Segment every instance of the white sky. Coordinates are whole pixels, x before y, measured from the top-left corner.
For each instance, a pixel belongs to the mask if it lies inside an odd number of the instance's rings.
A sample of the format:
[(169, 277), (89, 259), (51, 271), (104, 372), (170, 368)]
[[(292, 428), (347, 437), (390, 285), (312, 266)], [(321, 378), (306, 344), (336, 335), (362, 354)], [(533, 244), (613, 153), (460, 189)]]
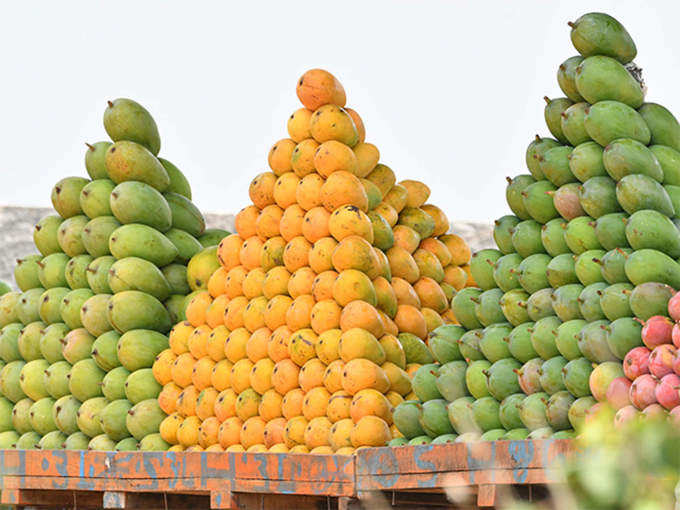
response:
[(334, 73), (345, 86), (349, 106), (361, 113), (367, 128), (367, 140), (379, 146), (383, 162), (393, 168), (399, 179), (420, 178), (433, 189), (430, 201), (443, 207), (450, 219), (489, 221), (506, 213), (504, 176), (525, 173), (524, 149), (535, 133), (548, 134), (543, 118), (543, 95), (562, 96), (555, 78), (558, 65), (574, 53), (566, 23), (589, 11), (605, 11), (617, 17), (633, 36), (649, 90), (648, 99), (665, 105), (680, 116), (679, 3), (670, 1), (422, 0), (265, 1), (116, 1), (3, 1), (0, 8), (0, 176), (0, 204), (48, 206), (52, 184), (66, 175), (84, 175), (84, 143), (106, 139), (101, 120), (107, 98), (130, 97), (148, 107), (158, 123), (162, 140), (162, 155), (177, 164), (191, 180), (195, 203), (204, 211), (234, 212), (248, 203), (247, 186), (254, 175), (266, 169), (269, 146), (286, 135), (286, 119), (299, 106), (294, 83), (307, 68), (322, 67)]

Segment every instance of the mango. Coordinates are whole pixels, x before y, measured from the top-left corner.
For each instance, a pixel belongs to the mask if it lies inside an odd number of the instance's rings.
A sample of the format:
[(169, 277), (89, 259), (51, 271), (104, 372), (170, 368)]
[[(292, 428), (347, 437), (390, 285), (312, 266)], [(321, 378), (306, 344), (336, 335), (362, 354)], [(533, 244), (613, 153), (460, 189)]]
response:
[(218, 245), (222, 240), (231, 234), (229, 231), (223, 229), (215, 228), (205, 229), (198, 239), (201, 245), (205, 248)]
[(117, 349), (118, 359), (122, 366), (131, 372), (143, 368), (148, 368), (152, 367), (156, 356), (168, 347), (168, 341), (166, 336), (155, 331), (140, 329), (125, 332), (118, 341)]
[(445, 399), (434, 399), (423, 403), (421, 409), (419, 420), (421, 426), (428, 436), (435, 437), (445, 434), (449, 434), (455, 432), (448, 418), (447, 403)]
[[(190, 200), (192, 199), (192, 193), (190, 185), (184, 174), (183, 174), (179, 168), (169, 161), (163, 158), (157, 158), (166, 171), (170, 180), (170, 184), (166, 191), (178, 194), (183, 196)], [(222, 238), (227, 236), (225, 234)]]
[(127, 181), (119, 184), (113, 189), (110, 195), (110, 202), (111, 214), (123, 224), (138, 223), (150, 226), (162, 232), (169, 230), (172, 225), (172, 211), (164, 196), (151, 186), (142, 182)]
[(484, 326), (506, 321), (500, 306), (500, 300), (503, 295), (503, 291), (499, 288), (494, 288), (484, 292), (476, 299), (475, 306), (475, 314), (480, 323)]
[(569, 159), (569, 167), (573, 174), (579, 181), (584, 182), (593, 177), (606, 175), (606, 170), (603, 163), (603, 148), (595, 142), (591, 141), (587, 141), (576, 146), (571, 153)]
[(39, 442), (41, 439), (41, 435), (34, 431), (31, 431), (21, 435), (16, 441), (12, 448), (19, 450), (28, 450), (37, 449), (39, 446)]
[(490, 395), (497, 400), (501, 401), (510, 395), (521, 391), (515, 371), (520, 369), (522, 365), (517, 360), (510, 358), (506, 358), (493, 363), (487, 372), (487, 382)]
[(109, 239), (111, 235), (121, 224), (112, 216), (100, 216), (89, 221), (84, 227), (81, 236), (82, 243), (86, 251), (93, 257), (101, 257), (110, 254), (109, 245)]
[(133, 405), (150, 398), (157, 398), (162, 388), (162, 387), (155, 379), (151, 368), (137, 370), (129, 375), (125, 383), (125, 393), (126, 397)]
[[(70, 435), (64, 440), (63, 445), (63, 449), (68, 450), (87, 450), (90, 438), (82, 432), (78, 431)], [(136, 448), (136, 441), (135, 443), (135, 450)]]
[(649, 127), (651, 134), (651, 144), (658, 145), (667, 146), (675, 150), (680, 150), (680, 125), (671, 112), (661, 105), (654, 103), (645, 103), (640, 107), (638, 111)]
[(477, 400), (472, 403), (472, 411), (474, 418), (474, 420), (478, 428), (485, 432), (494, 429), (498, 429), (502, 427), (499, 417), (500, 403), (491, 396), (487, 396)]
[[(6, 306), (14, 305), (14, 313), (11, 315), (8, 314), (8, 319), (13, 319), (9, 322), (16, 321), (26, 324), (39, 320), (39, 301), (42, 294), (45, 290), (42, 287), (31, 289), (19, 295), (17, 300), (11, 299), (6, 300)], [(14, 298), (14, 294), (9, 294), (10, 298)]]
[(160, 269), (170, 288), (170, 293), (173, 294), (187, 295), (192, 291), (187, 282), (187, 268), (183, 265), (174, 263)]
[(70, 395), (64, 395), (55, 402), (52, 410), (53, 420), (60, 431), (64, 434), (73, 434), (78, 431), (77, 418), (77, 413), (82, 404), (74, 397)]
[(646, 248), (654, 249), (662, 252), (677, 260), (680, 255), (680, 233), (674, 223), (666, 216), (655, 210), (640, 210), (631, 215), (626, 224), (626, 237), (631, 247), (635, 250)]
[(470, 394), (476, 399), (478, 399), (489, 395), (486, 376), (484, 373), (492, 364), (486, 360), (471, 360), (468, 364), (465, 376), (465, 383)]
[(556, 218), (551, 220), (541, 227), (541, 242), (546, 252), (553, 257), (563, 254), (570, 253), (569, 248), (564, 238), (564, 233), (566, 228), (567, 222), (561, 218)]
[(100, 368), (105, 371), (109, 371), (116, 367), (120, 366), (117, 356), (117, 345), (120, 335), (114, 331), (108, 331), (97, 338), (93, 343), (91, 349), (91, 353), (92, 357)]
[(573, 56), (564, 61), (558, 68), (557, 76), (558, 84), (560, 88), (568, 98), (574, 102), (580, 102), (585, 99), (579, 93), (575, 83), (576, 71), (577, 68), (581, 63), (584, 60), (582, 56)]
[(532, 293), (527, 302), (527, 312), (531, 320), (537, 321), (545, 317), (552, 316), (553, 314), (551, 299), (552, 293), (552, 288), (548, 287)]
[(606, 176), (598, 176), (590, 179), (581, 185), (579, 189), (579, 198), (581, 205), (588, 216), (596, 219), (603, 215), (618, 212), (621, 208), (617, 200), (616, 191), (616, 183), (610, 178)]
[[(0, 358), (6, 363), (14, 361), (21, 360), (21, 354), (18, 347), (18, 340), (23, 324), (16, 322), (12, 323), (9, 323), (0, 330)], [(55, 328), (54, 330), (60, 329), (62, 332), (63, 330), (60, 326), (56, 324), (45, 329)], [(59, 337), (59, 332), (55, 332), (50, 336), (55, 336)], [(59, 347), (59, 356), (61, 352), (59, 341), (58, 343)]]
[(39, 278), (42, 285), (45, 289), (56, 287), (66, 287), (68, 284), (65, 275), (66, 266), (70, 260), (68, 255), (61, 253), (54, 253), (45, 257), (38, 263), (39, 267)]
[(139, 181), (147, 184), (162, 192), (168, 188), (170, 181), (168, 174), (165, 169), (154, 155), (141, 145), (131, 141), (124, 140), (114, 143), (106, 152), (106, 167), (111, 180), (117, 184), (127, 181)]
[(61, 317), (60, 312), (61, 302), (64, 296), (69, 293), (69, 289), (62, 287), (56, 287), (46, 291), (41, 295), (39, 305), (39, 313), (41, 320), (47, 324), (51, 324), (61, 322)]
[(493, 237), (497, 247), (504, 255), (515, 252), (512, 244), (511, 235), (511, 230), (520, 222), (519, 218), (513, 215), (506, 215), (494, 221)]
[(471, 397), (462, 397), (448, 404), (447, 409), (447, 413), (451, 424), (457, 433), (462, 434), (473, 432), (479, 432), (480, 428), (475, 422), (474, 413), (472, 407), (472, 405), (475, 400)]
[(16, 403), (27, 397), (20, 385), (20, 378), (22, 370), (26, 364), (23, 360), (17, 360), (6, 364), (0, 371), (0, 390), (4, 396), (13, 402)]
[(63, 221), (62, 217), (55, 215), (50, 215), (41, 219), (35, 226), (33, 233), (33, 239), (35, 245), (43, 256), (62, 251), (58, 242), (57, 234), (59, 227)]
[(479, 297), (482, 292), (481, 289), (475, 288), (465, 288), (456, 293), (451, 303), (451, 307), (460, 324), (467, 329), (473, 329), (481, 327), (481, 324), (478, 320), (475, 313), (475, 302), (472, 300)]
[(15, 403), (11, 411), (11, 427), (19, 434), (24, 434), (32, 430), (29, 417), (29, 410), (33, 403), (32, 399), (25, 398)]
[(331, 104), (326, 104), (318, 108), (312, 116), (310, 123), (310, 132), (312, 136), (317, 142), (322, 143), (332, 140), (336, 140), (351, 147), (355, 146), (359, 141), (359, 136), (355, 125), (351, 117), (343, 107)]
[(409, 333), (399, 333), (398, 339), (402, 345), (405, 355), (407, 364), (412, 363), (416, 363), (421, 364), (430, 363), (434, 360), (426, 344), (419, 338), (413, 334)]
[(91, 255), (82, 254), (72, 258), (67, 264), (65, 270), (65, 275), (68, 285), (71, 289), (88, 289), (87, 274), (87, 268), (94, 259)]
[[(512, 325), (507, 322), (503, 322), (495, 324), (489, 325), (477, 335), (479, 339), (477, 346), (486, 359), (492, 362), (511, 356), (508, 344), (508, 339), (510, 334), (513, 330)], [(463, 342), (469, 338), (469, 334), (468, 337), (460, 337)], [(468, 347), (472, 347), (470, 344)], [(462, 350), (465, 351), (464, 347)]]
[(600, 249), (601, 247), (595, 233), (595, 223), (591, 217), (587, 216), (582, 216), (568, 222), (564, 234), (564, 239), (571, 252), (577, 255), (591, 249)]
[(573, 146), (587, 142), (592, 139), (585, 127), (585, 122), (586, 114), (590, 105), (585, 102), (577, 102), (562, 113), (561, 126), (564, 135)]
[(116, 259), (120, 259), (131, 256), (135, 256), (149, 261), (161, 267), (169, 264), (178, 256), (179, 252), (173, 243), (168, 238), (158, 231), (148, 226), (139, 224), (122, 225), (111, 234), (109, 241), (109, 248), (111, 253)]
[(577, 277), (581, 283), (585, 286), (598, 282), (605, 282), (601, 272), (600, 263), (605, 254), (604, 250), (588, 250), (577, 257), (574, 268)]
[(548, 254), (539, 253), (528, 256), (518, 265), (518, 280), (523, 289), (530, 295), (539, 290), (550, 286), (546, 273), (548, 266), (552, 259)]
[(616, 188), (616, 192), (617, 198), (623, 209), (630, 214), (643, 209), (652, 209), (672, 218), (675, 214), (674, 206), (667, 191), (656, 181), (647, 175), (639, 174), (629, 175), (620, 180)]
[(216, 255), (217, 251), (217, 247), (213, 246), (204, 249), (192, 257), (187, 267), (187, 277), (190, 288), (194, 291), (207, 288), (208, 281), (212, 275), (220, 266), (219, 262)]
[(624, 65), (635, 58), (637, 51), (635, 44), (626, 29), (613, 17), (603, 13), (594, 12), (583, 15), (574, 22), (568, 23), (572, 29), (570, 35), (573, 45), (583, 56), (606, 55), (616, 59)]
[(74, 364), (69, 375), (69, 386), (70, 392), (74, 397), (83, 402), (91, 398), (102, 396), (101, 385), (105, 372), (98, 367), (94, 360), (90, 359), (84, 359)]
[[(523, 425), (519, 415), (520, 405), (526, 396), (520, 393), (516, 393), (505, 398), (501, 403), (499, 410), (499, 418), (504, 428), (509, 431), (522, 429)], [(503, 438), (508, 439), (505, 436)]]
[(157, 126), (152, 116), (142, 105), (130, 99), (119, 98), (109, 102), (104, 114), (104, 126), (107, 133), (115, 143), (120, 140), (129, 140), (140, 144), (144, 146), (155, 155), (159, 153), (161, 144)]
[(501, 299), (500, 304), (507, 321), (516, 326), (529, 320), (528, 314), (526, 310), (526, 302), (530, 295), (521, 289), (515, 289), (505, 293)]
[(89, 441), (87, 449), (95, 451), (113, 451), (115, 448), (116, 442), (112, 440), (105, 434), (101, 434), (96, 436)]
[(609, 321), (603, 320), (585, 324), (578, 336), (578, 346), (584, 357), (594, 363), (601, 363), (607, 361), (614, 361), (617, 359), (610, 349), (607, 343), (607, 329), (609, 326)]
[(662, 182), (667, 185), (680, 185), (680, 153), (676, 150), (670, 147), (663, 145), (651, 145), (649, 148), (659, 162), (662, 168), (664, 177)]
[[(539, 356), (545, 360), (549, 359), (559, 354), (559, 350), (557, 347), (557, 332), (562, 323), (560, 319), (554, 316), (550, 316), (542, 319), (536, 322), (531, 331), (531, 345), (537, 355), (533, 357)], [(529, 359), (522, 361), (526, 364)]]
[(546, 269), (546, 277), (551, 287), (556, 288), (572, 283), (578, 283), (578, 279), (574, 270), (575, 263), (574, 256), (570, 253), (565, 253), (557, 256), (550, 260)]
[(625, 359), (626, 354), (634, 348), (643, 345), (641, 334), (643, 325), (638, 321), (631, 317), (621, 317), (612, 322), (606, 330), (607, 336), (607, 343), (612, 353), (621, 360)]
[(493, 288), (496, 286), (493, 276), (494, 263), (502, 256), (501, 252), (495, 249), (484, 249), (473, 254), (470, 264), (470, 269), (473, 277), (481, 289), (486, 290)]
[(115, 261), (114, 256), (101, 256), (91, 262), (87, 269), (87, 277), (88, 283), (93, 292), (99, 294), (109, 294), (112, 292), (108, 284), (108, 271)]
[[(546, 151), (555, 147), (559, 147), (560, 143), (556, 140), (549, 138), (540, 138), (537, 134), (535, 139), (528, 145), (525, 156), (526, 165), (535, 180), (542, 180), (544, 177), (543, 173), (540, 167), (540, 160), (544, 155)], [(518, 217), (522, 218), (522, 216), (512, 209)]]
[(668, 307), (668, 303), (674, 292), (672, 288), (662, 283), (654, 282), (645, 282), (636, 286), (629, 295), (629, 303), (632, 315), (639, 318), (644, 321), (655, 315), (665, 315)]
[(49, 395), (45, 383), (44, 373), (50, 366), (46, 360), (39, 359), (35, 359), (22, 366), (19, 377), (19, 385), (23, 393), (34, 401), (37, 401)]
[(505, 292), (520, 287), (519, 283), (517, 279), (517, 274), (516, 270), (523, 259), (519, 254), (514, 253), (501, 257), (495, 264), (493, 276), (499, 288)]
[(24, 291), (41, 286), (38, 274), (39, 274), (39, 267), (38, 263), (43, 258), (39, 255), (30, 255), (16, 260), (17, 263), (14, 269), (14, 278), (17, 285), (21, 291)]
[(104, 377), (102, 381), (102, 394), (110, 401), (125, 398), (125, 382), (130, 374), (128, 370), (121, 366), (119, 366), (109, 371)]
[[(519, 175), (512, 179), (508, 177), (506, 179), (508, 183), (506, 190), (506, 201), (515, 215), (522, 220), (530, 219), (530, 216), (525, 207), (522, 192), (530, 185), (536, 182), (536, 179), (530, 175), (526, 175)], [(537, 172), (541, 170), (538, 167), (538, 160), (533, 160), (533, 152), (531, 161), (536, 165)]]
[(613, 58), (602, 55), (594, 55), (585, 59), (576, 69), (575, 84), (580, 94), (591, 104), (605, 100), (611, 100), (618, 101), (636, 109), (642, 105), (644, 95), (641, 85), (628, 71), (622, 64)]
[(415, 401), (405, 401), (394, 408), (393, 419), (395, 424), (400, 433), (409, 440), (415, 437), (423, 435), (424, 431), (419, 421), (421, 412), (421, 407), (419, 403)]
[(165, 233), (166, 238), (173, 244), (177, 252), (175, 262), (187, 264), (193, 256), (200, 252), (203, 248), (200, 242), (194, 237), (185, 231), (173, 228)]
[(512, 234), (512, 243), (517, 253), (524, 258), (536, 253), (545, 253), (541, 238), (541, 225), (534, 220), (526, 220), (519, 223), (515, 228)]
[(18, 349), (23, 359), (27, 361), (36, 360), (41, 358), (40, 345), (40, 340), (43, 330), (47, 325), (39, 320), (28, 324), (22, 329), (17, 342)]
[(606, 253), (599, 261), (601, 268), (601, 272), (602, 276), (607, 283), (611, 284), (628, 282), (625, 272), (625, 263), (627, 256), (633, 251), (628, 248), (617, 248)]
[(155, 399), (149, 399), (138, 403), (127, 412), (126, 421), (126, 426), (129, 432), (135, 439), (140, 440), (146, 436), (158, 432), (160, 424), (166, 416), (159, 406)]
[(562, 376), (565, 387), (571, 394), (578, 398), (590, 395), (590, 389), (588, 384), (589, 376), (593, 369), (592, 362), (583, 357), (577, 357), (570, 360), (562, 369)]
[(115, 185), (112, 181), (107, 178), (100, 178), (85, 185), (82, 189), (79, 196), (80, 205), (83, 213), (89, 218), (93, 219), (102, 216), (111, 216), (110, 197)]
[(183, 230), (196, 237), (200, 236), (205, 231), (205, 221), (202, 214), (194, 204), (187, 198), (179, 194), (170, 192), (165, 192), (164, 196), (171, 211), (172, 227), (178, 229)]
[(115, 294), (128, 290), (135, 290), (147, 293), (161, 301), (166, 299), (170, 294), (171, 290), (168, 282), (162, 272), (153, 263), (137, 257), (126, 257), (115, 262), (110, 268), (108, 280), (109, 286)]
[(86, 143), (87, 148), (85, 156), (85, 166), (89, 176), (92, 180), (100, 179), (104, 179), (108, 177), (105, 165), (105, 155), (107, 150), (110, 146), (112, 142), (105, 141), (90, 144)]
[(578, 284), (568, 284), (554, 290), (552, 295), (553, 305), (553, 309), (558, 317), (564, 322), (574, 319), (582, 318), (580, 312), (577, 299), (585, 286)]
[(96, 337), (112, 329), (112, 327), (107, 317), (108, 313), (109, 301), (111, 296), (107, 294), (97, 294), (88, 299), (81, 308), (80, 318), (84, 328), (92, 335)]
[(573, 182), (564, 185), (555, 191), (553, 198), (555, 208), (562, 218), (569, 220), (586, 214), (579, 200), (579, 189), (581, 186), (579, 183)]
[[(538, 356), (532, 344), (532, 332), (536, 326), (532, 321), (516, 326), (504, 340), (507, 344), (507, 348), (511, 356), (523, 363)], [(502, 358), (493, 359), (494, 364)]]
[(546, 405), (549, 398), (548, 394), (544, 392), (538, 392), (527, 396), (520, 405), (519, 410), (519, 415), (522, 422), (526, 428), (533, 431), (541, 428), (547, 426), (547, 419), (545, 415)]
[(608, 320), (613, 321), (619, 318), (633, 315), (629, 303), (629, 296), (634, 287), (629, 283), (617, 283), (610, 286), (603, 290), (600, 296), (600, 305), (604, 314)]
[(649, 144), (651, 137), (651, 132), (645, 121), (639, 113), (630, 107), (620, 102), (607, 100), (599, 102), (591, 106), (586, 111), (585, 122), (585, 128), (589, 136), (603, 147), (615, 140), (621, 138), (628, 138), (639, 141), (645, 145)]
[(63, 339), (62, 355), (69, 363), (74, 364), (79, 361), (90, 357), (91, 349), (95, 338), (83, 328), (79, 328), (68, 332)]
[(59, 181), (54, 187), (51, 194), (51, 200), (54, 207), (61, 217), (65, 219), (82, 213), (79, 197), (82, 189), (90, 180), (80, 177), (68, 177)]
[[(526, 187), (522, 193), (525, 208), (531, 218), (543, 224), (559, 215), (554, 205), (553, 196), (557, 188), (551, 182), (545, 181), (539, 181)], [(546, 153), (546, 158), (556, 149), (552, 149)], [(544, 173), (548, 171), (544, 166)]]
[(608, 173), (614, 180), (619, 181), (624, 177), (631, 174), (643, 174), (648, 176), (660, 183), (663, 182), (664, 176), (663, 170), (657, 158), (653, 152), (638, 141), (630, 139), (618, 139), (607, 146), (604, 151), (603, 158), (604, 165)]
[(566, 144), (568, 141), (564, 135), (561, 126), (561, 116), (564, 111), (574, 103), (569, 98), (561, 98), (551, 99), (546, 96), (544, 99), (546, 101), (546, 105), (544, 109), (544, 116), (546, 124), (553, 136), (562, 143)]
[(77, 420), (78, 428), (86, 435), (90, 437), (95, 437), (103, 432), (99, 418), (99, 414), (109, 402), (103, 397), (96, 397), (85, 401), (84, 400), (77, 413)]
[(452, 361), (440, 366), (435, 383), (440, 394), (448, 401), (452, 401), (464, 396), (468, 396), (468, 391), (465, 380), (467, 365), (466, 361), (459, 360)]
[(29, 410), (29, 420), (34, 431), (41, 435), (45, 435), (57, 429), (52, 414), (52, 409), (56, 400), (49, 397), (44, 397), (34, 403)]
[(629, 246), (625, 233), (626, 223), (628, 216), (624, 213), (612, 213), (601, 216), (597, 220), (595, 226), (595, 235), (600, 245), (607, 250), (612, 250), (619, 247), (624, 248)]

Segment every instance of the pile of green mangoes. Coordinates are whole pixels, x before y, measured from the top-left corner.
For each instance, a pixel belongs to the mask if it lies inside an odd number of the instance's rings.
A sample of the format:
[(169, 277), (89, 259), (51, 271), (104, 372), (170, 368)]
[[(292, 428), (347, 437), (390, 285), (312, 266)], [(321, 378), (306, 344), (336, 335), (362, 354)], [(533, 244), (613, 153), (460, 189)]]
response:
[[(506, 198), (513, 214), (495, 220), (494, 237), (497, 248), (474, 253), (470, 269), (477, 286), (463, 289), (452, 298), (452, 309), (460, 325), (439, 327), (428, 343), (436, 363), (423, 365), (414, 375), (412, 386), (420, 401), (405, 402), (396, 408), (393, 421), (406, 438), (394, 439), (393, 444), (556, 437), (565, 439), (581, 429), (588, 409), (607, 399), (611, 381), (623, 378), (622, 362), (628, 352), (642, 344), (642, 323), (654, 315), (667, 315), (667, 303), (674, 289), (680, 288), (680, 231), (680, 126), (674, 116), (661, 105), (644, 101), (645, 87), (633, 62), (637, 49), (626, 29), (615, 19), (603, 13), (589, 13), (570, 24), (572, 41), (579, 55), (568, 58), (558, 68), (557, 81), (565, 97), (546, 99), (545, 121), (553, 138), (536, 136), (526, 150), (527, 173), (508, 179)], [(610, 396), (619, 403), (628, 399), (625, 383)]]
[(169, 327), (183, 317), (185, 297), (192, 291), (186, 265), (192, 256), (218, 243), (226, 231), (206, 231), (203, 216), (192, 202), (188, 180), (174, 164), (157, 156), (161, 146), (156, 123), (147, 110), (130, 99), (119, 99), (109, 102), (104, 114), (104, 127), (112, 141), (87, 144), (85, 166), (90, 178), (68, 177), (58, 182), (52, 190), (51, 200), (57, 214), (46, 216), (35, 227), (33, 238), (39, 254), (29, 255), (17, 261), (14, 274), (20, 292), (6, 292), (0, 299), (0, 447), (25, 449), (162, 450), (168, 447), (157, 432), (164, 415), (156, 399), (161, 388), (155, 380), (151, 368), (157, 354), (167, 348)]

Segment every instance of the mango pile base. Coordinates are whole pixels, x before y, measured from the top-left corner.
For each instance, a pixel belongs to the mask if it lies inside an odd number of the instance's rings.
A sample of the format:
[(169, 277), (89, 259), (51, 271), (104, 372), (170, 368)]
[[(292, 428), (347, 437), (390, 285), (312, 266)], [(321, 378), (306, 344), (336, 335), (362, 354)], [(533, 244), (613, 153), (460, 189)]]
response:
[[(571, 441), (551, 439), (412, 446), (364, 449), (351, 456), (259, 453), (165, 452), (27, 451), (0, 450), (0, 475), (3, 481), (0, 504), (21, 507), (52, 508), (65, 507), (119, 509), (131, 508), (224, 509), (255, 507), (262, 509), (302, 508), (374, 508), (382, 499), (389, 505), (402, 508), (493, 508), (498, 502), (497, 496), (509, 489), (520, 499), (539, 499), (547, 493), (546, 486), (557, 483), (549, 471), (552, 464), (575, 451)], [(468, 501), (457, 505), (447, 501), (446, 491)]]

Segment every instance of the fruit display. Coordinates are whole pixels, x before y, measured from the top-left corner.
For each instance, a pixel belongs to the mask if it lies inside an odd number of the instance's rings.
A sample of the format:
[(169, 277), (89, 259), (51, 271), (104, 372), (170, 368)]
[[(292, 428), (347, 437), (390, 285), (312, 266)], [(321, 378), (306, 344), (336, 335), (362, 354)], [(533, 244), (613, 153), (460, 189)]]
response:
[(495, 221), (494, 238), (497, 248), (474, 253), (469, 267), (476, 286), (456, 292), (450, 307), (461, 325), (444, 325), (430, 337), (430, 347), (437, 363), (425, 365), (414, 373), (412, 384), (419, 401), (402, 403), (394, 412), (394, 421), (406, 439), (396, 439), (393, 444), (528, 438), (570, 437), (582, 427), (587, 412), (595, 412), (605, 401), (620, 409), (619, 420), (634, 414), (637, 408), (647, 414), (664, 412), (678, 404), (677, 375), (670, 373), (675, 349), (670, 343), (672, 323), (665, 315), (669, 300), (680, 284), (680, 234), (677, 227), (680, 214), (680, 125), (669, 111), (659, 104), (644, 101), (646, 89), (635, 64), (636, 46), (623, 26), (607, 14), (589, 13), (570, 24), (572, 41), (579, 55), (568, 58), (557, 69), (557, 83), (566, 97), (546, 98), (545, 121), (553, 138), (536, 136), (526, 150), (527, 173), (508, 179), (506, 198), (512, 213)]
[(397, 183), (394, 171), (380, 161), (378, 147), (365, 141), (365, 125), (357, 112), (346, 107), (346, 93), (337, 79), (326, 71), (315, 69), (304, 74), (297, 83), (297, 94), (303, 105), (287, 119), (288, 137), (275, 143), (268, 155), (270, 170), (255, 177), (248, 190), (252, 204), (238, 212), (235, 222), (236, 233), (223, 239), (216, 249), (195, 255), (188, 265), (189, 284), (194, 291), (188, 299), (185, 321), (177, 323), (169, 334), (169, 348), (158, 355), (152, 371), (163, 388), (159, 396), (160, 408), (169, 415), (160, 426), (160, 436), (177, 450), (304, 452), (348, 454), (361, 447), (382, 446), (401, 433), (393, 426), (392, 408), (412, 396), (410, 376), (420, 365), (433, 361), (426, 344), (429, 333), (454, 319), (449, 303), (454, 293), (467, 285), (470, 251), (461, 237), (449, 233), (449, 222), (442, 210), (426, 202), (431, 191), (422, 183), (408, 179)]
[[(150, 371), (156, 355), (168, 346), (166, 334), (174, 322), (183, 318), (183, 300), (190, 291), (187, 281), (187, 261), (203, 249), (204, 222), (201, 214), (191, 202), (191, 188), (181, 171), (167, 160), (157, 157), (161, 143), (155, 121), (143, 106), (127, 98), (109, 102), (104, 115), (104, 126), (111, 140), (86, 145), (85, 166), (89, 177), (66, 177), (53, 187), (51, 198), (56, 213), (39, 220), (32, 235), (38, 253), (19, 259), (14, 272), (18, 292), (5, 292), (0, 298), (0, 394), (0, 431), (3, 447), (55, 449), (61, 448), (106, 450), (167, 449), (157, 430), (165, 415), (156, 401), (160, 388)], [(214, 243), (214, 232), (205, 239)]]

